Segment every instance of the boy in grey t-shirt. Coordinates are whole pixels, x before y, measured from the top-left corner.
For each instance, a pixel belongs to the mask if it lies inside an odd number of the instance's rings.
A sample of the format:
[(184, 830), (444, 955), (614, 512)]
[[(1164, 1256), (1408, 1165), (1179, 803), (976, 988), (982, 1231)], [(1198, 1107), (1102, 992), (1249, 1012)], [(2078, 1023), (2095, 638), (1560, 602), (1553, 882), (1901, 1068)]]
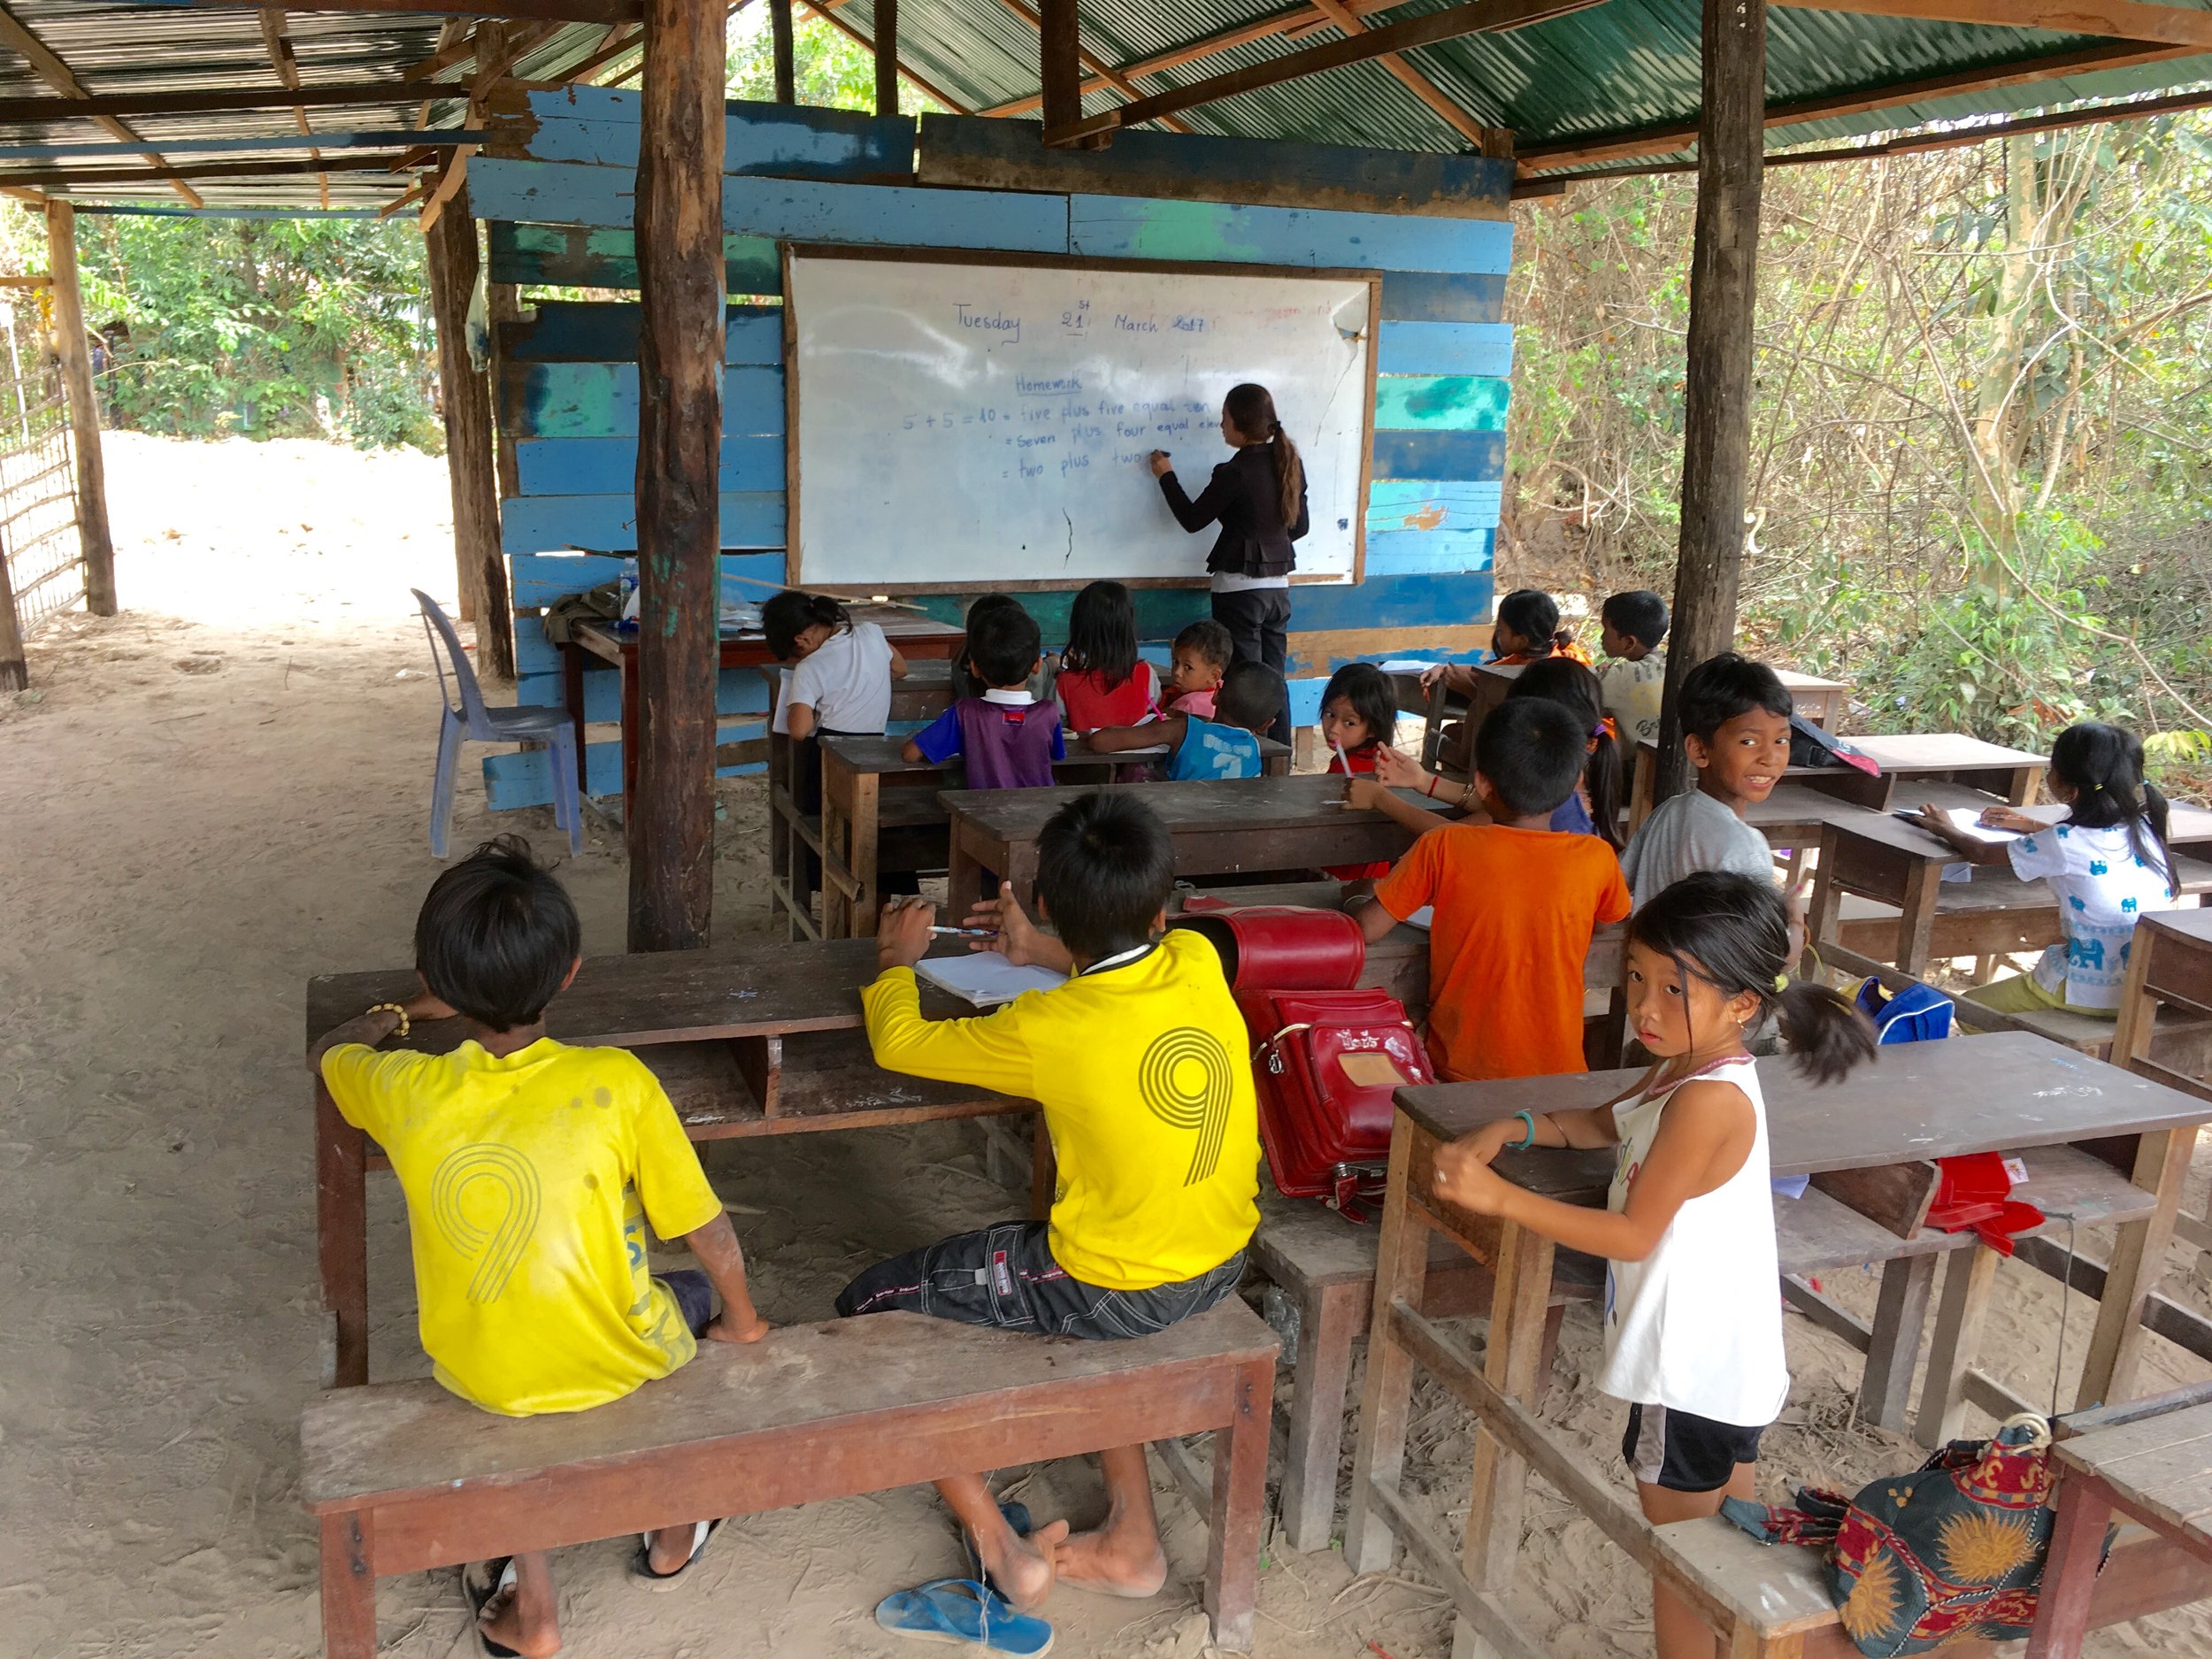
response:
[(1788, 767), (1793, 699), (1771, 668), (1729, 651), (1701, 664), (1685, 677), (1679, 709), (1686, 749), (1698, 777), (1698, 787), (1660, 804), (1638, 830), (1621, 856), (1623, 872), (1638, 907), (1683, 877), (1701, 871), (1730, 871), (1771, 882), (1776, 870), (1766, 840), (1742, 816), (1747, 806), (1766, 800)]

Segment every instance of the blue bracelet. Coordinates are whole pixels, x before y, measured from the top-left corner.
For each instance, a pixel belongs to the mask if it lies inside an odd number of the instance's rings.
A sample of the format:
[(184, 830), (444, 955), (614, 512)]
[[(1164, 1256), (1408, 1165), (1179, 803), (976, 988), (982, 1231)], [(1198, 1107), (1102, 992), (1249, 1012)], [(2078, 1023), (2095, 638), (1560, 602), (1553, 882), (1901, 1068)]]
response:
[(1525, 1137), (1508, 1149), (1525, 1149), (1535, 1145), (1535, 1127), (1532, 1115), (1528, 1110), (1522, 1110), (1514, 1115), (1525, 1125)]

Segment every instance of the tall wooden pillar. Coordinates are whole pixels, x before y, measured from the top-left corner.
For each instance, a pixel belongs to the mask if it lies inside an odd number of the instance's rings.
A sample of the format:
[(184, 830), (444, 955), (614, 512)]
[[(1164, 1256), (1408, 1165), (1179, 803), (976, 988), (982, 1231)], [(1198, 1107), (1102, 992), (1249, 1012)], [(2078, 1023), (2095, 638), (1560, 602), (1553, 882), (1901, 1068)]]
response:
[(1079, 22), (1076, 0), (1041, 0), (1039, 11), (1041, 125), (1046, 134), (1081, 120)]
[(725, 138), (724, 6), (717, 0), (645, 0), (641, 125), (634, 224), (641, 289), (639, 444), (635, 480), (640, 575), (639, 719), (630, 848), (630, 948), (634, 950), (683, 949), (708, 942), (712, 899), (716, 691), (718, 669), (718, 464), (725, 302), (721, 194)]
[(488, 285), (488, 316), (489, 329), (489, 357), (488, 365), (495, 416), (496, 491), (503, 501), (520, 495), (516, 434), (507, 428), (497, 414), (498, 398), (507, 361), (503, 330), (519, 322), (521, 311), (518, 284), (495, 282)]
[(1696, 664), (1731, 646), (1735, 634), (1748, 473), (1758, 243), (1763, 178), (1766, 0), (1702, 0), (1702, 96), (1699, 142), (1699, 188), (1692, 261), (1678, 560), (1660, 735), (1656, 795), (1661, 800), (1688, 786), (1690, 769), (1681, 748), (1678, 703), (1680, 679)]
[(96, 388), (93, 380), (81, 300), (72, 204), (52, 199), (46, 211), (55, 345), (65, 384), (75, 464), (77, 521), (85, 573), (87, 608), (95, 616), (112, 616), (118, 611), (113, 547), (107, 511)]
[(477, 671), (484, 678), (511, 681), (515, 675), (511, 605), (501, 545), (490, 395), (487, 374), (474, 366), (466, 345), (466, 318), (480, 265), (476, 226), (463, 184), (425, 229), (426, 265), (437, 335), (457, 573), (465, 607), (474, 610), (478, 640)]
[(792, 0), (770, 0), (770, 7), (774, 101), (783, 105), (796, 103), (792, 8)]
[(876, 113), (882, 118), (898, 114), (898, 17), (897, 0), (875, 0), (873, 39)]

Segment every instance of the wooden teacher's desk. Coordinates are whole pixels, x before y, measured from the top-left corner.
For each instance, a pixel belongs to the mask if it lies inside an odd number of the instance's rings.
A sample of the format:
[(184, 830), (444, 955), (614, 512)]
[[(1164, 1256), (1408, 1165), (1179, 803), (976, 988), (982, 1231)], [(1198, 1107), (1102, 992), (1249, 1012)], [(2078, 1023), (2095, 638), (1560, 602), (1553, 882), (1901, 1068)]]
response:
[[(1613, 1471), (1593, 1474), (1532, 1413), (1537, 1363), (1555, 1246), (1528, 1229), (1456, 1210), (1432, 1191), (1436, 1149), (1468, 1132), (1519, 1111), (1591, 1108), (1626, 1090), (1640, 1074), (1625, 1071), (1412, 1088), (1398, 1092), (1345, 1557), (1356, 1573), (1385, 1570), (1399, 1540), (1479, 1633), (1509, 1655), (1540, 1652), (1504, 1611), (1520, 1536), (1526, 1471), (1532, 1465), (1644, 1567), (1664, 1578), (1719, 1626), (1724, 1651), (1741, 1655), (1799, 1650), (1769, 1643), (1758, 1613), (1732, 1612), (1689, 1558), (1726, 1523), (1715, 1520), (1655, 1528), (1643, 1519)], [(2212, 1104), (2030, 1034), (2001, 1033), (1892, 1046), (1840, 1085), (1814, 1087), (1781, 1058), (1759, 1062), (1775, 1174), (1826, 1176), (1831, 1194), (1933, 1189), (1924, 1161), (1955, 1154), (2055, 1148), (2106, 1136), (2139, 1135), (2135, 1203), (2120, 1193), (2090, 1193), (2077, 1170), (2070, 1184), (2120, 1220), (2117, 1246), (2077, 1395), (2082, 1405), (2127, 1395), (2144, 1336), (2141, 1317), (2162, 1258), (2198, 1126), (2212, 1118)], [(1417, 1516), (1401, 1487), (1413, 1366), (1417, 1363), (1476, 1413), (1473, 1481), (1463, 1540), (1442, 1540)], [(1456, 1337), (1418, 1312), (1432, 1234), (1493, 1264), (1497, 1282), (1485, 1355), (1477, 1362)], [(1993, 1275), (1978, 1269), (1947, 1275), (1931, 1391), (1946, 1416), (1970, 1367), (1972, 1341)], [(1898, 1236), (1921, 1233), (1909, 1217)]]

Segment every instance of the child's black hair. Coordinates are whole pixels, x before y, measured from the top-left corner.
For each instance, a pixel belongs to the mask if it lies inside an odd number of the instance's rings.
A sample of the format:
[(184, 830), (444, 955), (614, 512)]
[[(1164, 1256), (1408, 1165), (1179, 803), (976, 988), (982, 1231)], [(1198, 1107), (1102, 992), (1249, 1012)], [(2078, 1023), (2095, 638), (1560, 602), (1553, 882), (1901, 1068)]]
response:
[(1669, 611), (1663, 598), (1653, 590), (1629, 590), (1613, 595), (1602, 602), (1601, 618), (1617, 633), (1639, 641), (1647, 649), (1656, 649), (1663, 641), (1670, 626)]
[(1586, 764), (1586, 723), (1562, 704), (1545, 697), (1509, 698), (1488, 714), (1477, 732), (1474, 749), (1475, 770), (1487, 780), (1499, 803), (1514, 818), (1546, 816), (1560, 808), (1573, 792)]
[(1784, 983), (1790, 956), (1789, 913), (1775, 884), (1737, 872), (1707, 871), (1692, 873), (1661, 891), (1631, 917), (1627, 938), (1670, 958), (1685, 980), (1696, 976), (1730, 999), (1747, 992), (1756, 994), (1761, 1016), (1778, 1010), (1780, 1032), (1800, 1070), (1819, 1083), (1832, 1083), (1876, 1054), (1876, 1034), (1868, 1020), (1839, 993), (1813, 982)]
[(1179, 631), (1173, 641), (1174, 648), (1194, 649), (1204, 662), (1216, 668), (1225, 671), (1233, 659), (1233, 641), (1228, 629), (1213, 618), (1204, 618), (1191, 623)]
[(979, 606), (969, 614), (965, 658), (976, 677), (989, 687), (1005, 689), (1025, 685), (1041, 653), (1041, 635), (1038, 624), (1018, 602), (983, 609)]
[(1355, 718), (1366, 726), (1370, 744), (1388, 745), (1394, 734), (1397, 716), (1396, 695), (1391, 680), (1371, 663), (1350, 663), (1336, 670), (1326, 683), (1319, 706), (1325, 710), (1340, 697), (1348, 702)]
[(1286, 682), (1281, 673), (1260, 662), (1248, 660), (1233, 664), (1224, 678), (1216, 700), (1216, 717), (1221, 723), (1263, 734), (1282, 713), (1287, 698)]
[(2087, 722), (2071, 726), (2060, 733), (2051, 750), (2051, 772), (2076, 792), (2070, 813), (2070, 824), (2085, 828), (2127, 827), (2131, 852), (2145, 867), (2164, 878), (2170, 896), (2178, 896), (2178, 886), (2167, 841), (2168, 804), (2161, 790), (2144, 780), (2145, 756), (2142, 744), (2133, 733), (2108, 724)]
[(1572, 631), (1562, 627), (1557, 604), (1548, 594), (1532, 588), (1511, 591), (1498, 602), (1495, 620), (1521, 636), (1536, 643), (1534, 655), (1541, 656), (1573, 643)]
[(1036, 890), (1048, 918), (1071, 952), (1087, 963), (1148, 943), (1154, 922), (1170, 900), (1175, 879), (1173, 845), (1164, 824), (1133, 793), (1106, 790), (1079, 797), (1051, 816), (1038, 835)]
[(485, 843), (436, 878), (424, 901), (415, 928), (416, 967), (428, 990), (466, 1018), (492, 1031), (505, 1032), (534, 1023), (560, 989), (580, 952), (580, 929), (576, 910), (560, 881), (533, 858), (527, 841), (511, 833)]
[(1107, 691), (1117, 689), (1130, 679), (1139, 660), (1133, 603), (1128, 588), (1118, 581), (1094, 580), (1079, 591), (1070, 610), (1068, 639), (1062, 657), (1064, 670), (1098, 673)]
[(761, 606), (763, 626), (771, 654), (780, 660), (789, 661), (794, 655), (798, 636), (809, 627), (818, 625), (837, 632), (850, 627), (850, 618), (844, 606), (828, 595), (811, 595), (795, 589), (783, 589), (771, 595)]
[(1622, 847), (1618, 826), (1623, 803), (1624, 764), (1621, 751), (1603, 710), (1601, 686), (1594, 671), (1571, 658), (1561, 657), (1540, 660), (1524, 668), (1507, 694), (1507, 699), (1540, 696), (1570, 709), (1585, 729), (1586, 756), (1584, 773), (1594, 832), (1617, 852)]
[(1679, 695), (1679, 716), (1682, 733), (1709, 741), (1722, 725), (1751, 711), (1761, 710), (1787, 719), (1793, 712), (1793, 699), (1771, 667), (1733, 652), (1723, 652), (1694, 666), (1682, 680)]

